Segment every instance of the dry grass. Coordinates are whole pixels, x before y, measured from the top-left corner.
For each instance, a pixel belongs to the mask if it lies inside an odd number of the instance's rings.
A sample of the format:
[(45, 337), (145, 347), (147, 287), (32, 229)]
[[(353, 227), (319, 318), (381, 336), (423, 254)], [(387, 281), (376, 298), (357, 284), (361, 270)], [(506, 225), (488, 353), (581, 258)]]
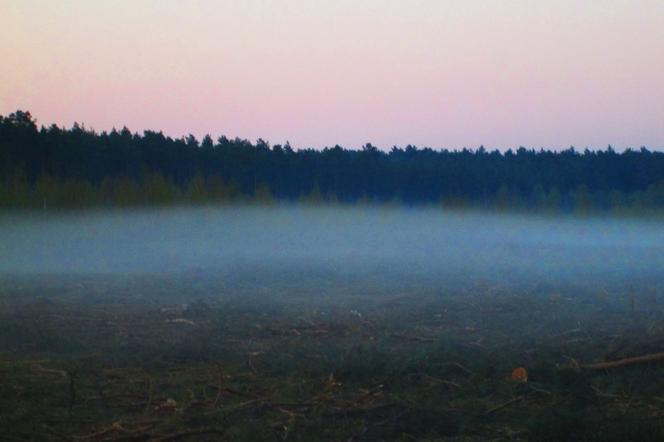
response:
[[(629, 296), (597, 296), (572, 291), (534, 293), (532, 288), (470, 286), (444, 292), (426, 289), (369, 291), (365, 285), (341, 287), (321, 301), (312, 287), (305, 286), (290, 296), (265, 296), (263, 303), (245, 293), (208, 294), (203, 301), (189, 302), (162, 295), (165, 288), (140, 279), (114, 292), (106, 282), (89, 279), (45, 294), (32, 286), (5, 281), (0, 306), (0, 432), (9, 440), (130, 441), (185, 440), (604, 440), (656, 440), (663, 435), (664, 387), (657, 361), (613, 370), (580, 371), (577, 366), (664, 351), (663, 311), (655, 298), (644, 297), (633, 311)], [(528, 368), (528, 383), (512, 382), (509, 374), (519, 365)], [(131, 290), (142, 294), (132, 299)]]

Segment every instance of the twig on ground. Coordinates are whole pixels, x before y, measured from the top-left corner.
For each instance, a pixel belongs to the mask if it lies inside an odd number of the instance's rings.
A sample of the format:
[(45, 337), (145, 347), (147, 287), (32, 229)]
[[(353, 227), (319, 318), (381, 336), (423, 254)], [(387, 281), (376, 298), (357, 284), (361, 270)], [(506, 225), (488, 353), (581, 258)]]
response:
[(659, 353), (656, 353), (633, 357), (626, 358), (614, 361), (582, 365), (581, 368), (592, 370), (598, 370), (618, 368), (633, 365), (644, 364), (652, 362), (664, 361), (664, 351)]
[(416, 335), (409, 335), (398, 333), (394, 333), (390, 335), (391, 337), (398, 338), (406, 340), (424, 342), (432, 342), (436, 340), (434, 338), (418, 336)]
[(225, 434), (222, 430), (214, 428), (203, 428), (205, 429), (192, 430), (184, 431), (152, 439), (150, 439), (154, 442), (161, 442), (172, 441), (180, 439), (192, 437), (196, 436), (197, 437), (205, 435), (216, 435), (221, 436)]
[(523, 394), (503, 403), (491, 408), (484, 413), (486, 417), (487, 416), (506, 407), (507, 407), (524, 399), (525, 397)]
[(33, 364), (31, 367), (32, 370), (40, 373), (49, 374), (57, 374), (67, 379), (68, 375), (67, 371), (55, 369), (49, 369), (45, 368), (39, 364)]

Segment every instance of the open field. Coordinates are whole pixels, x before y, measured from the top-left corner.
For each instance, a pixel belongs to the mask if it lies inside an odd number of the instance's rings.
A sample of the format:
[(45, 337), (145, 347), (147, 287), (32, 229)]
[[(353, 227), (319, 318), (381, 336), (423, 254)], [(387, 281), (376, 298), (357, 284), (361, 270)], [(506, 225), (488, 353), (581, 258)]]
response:
[[(592, 291), (573, 286), (552, 290), (536, 285), (504, 286), (474, 281), (449, 287), (406, 285), (391, 289), (367, 280), (335, 284), (311, 277), (291, 286), (225, 286), (211, 280), (195, 288), (200, 275), (160, 276), (3, 278), (0, 305), (0, 431), (7, 440), (359, 440), (659, 440), (664, 434), (664, 384), (659, 363), (643, 363), (621, 368), (589, 369), (582, 365), (664, 351), (664, 302), (652, 285), (626, 286), (617, 291)], [(528, 382), (513, 381), (510, 376), (514, 368), (523, 366), (528, 370)]]
[(411, 442), (560, 442), (664, 442), (664, 0), (561, 1), (365, 0), (113, 0), (0, 0), (0, 365), (0, 442)]
[[(0, 216), (0, 423), (0, 434), (7, 440), (136, 440), (288, 440), (292, 441), (433, 440), (658, 440), (664, 437), (664, 387), (659, 360), (664, 349), (664, 234), (657, 221), (559, 217), (548, 218), (387, 208), (339, 207), (205, 207), (130, 211), (8, 213)], [(626, 360), (632, 365), (604, 368), (585, 365), (655, 354), (654, 360)], [(526, 368), (527, 382), (511, 379), (514, 368)]]

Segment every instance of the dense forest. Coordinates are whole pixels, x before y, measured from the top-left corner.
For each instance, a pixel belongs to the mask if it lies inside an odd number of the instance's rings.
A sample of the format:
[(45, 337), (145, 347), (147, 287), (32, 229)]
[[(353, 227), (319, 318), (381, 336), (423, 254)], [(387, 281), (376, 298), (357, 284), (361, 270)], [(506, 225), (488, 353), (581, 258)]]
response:
[(201, 142), (191, 135), (176, 140), (156, 131), (144, 131), (141, 136), (126, 129), (97, 133), (78, 124), (68, 129), (55, 126), (39, 127), (29, 112), (17, 111), (5, 117), (0, 116), (0, 207), (26, 207), (43, 208), (221, 202), (276, 202), (395, 203), (482, 208), (494, 210), (530, 210), (576, 212), (644, 212), (664, 210), (664, 153), (645, 149), (617, 152), (612, 149), (579, 152), (573, 148), (561, 151), (520, 149), (503, 152), (483, 149), (439, 150), (410, 146), (383, 151), (368, 143), (357, 151), (337, 146), (320, 150), (310, 149), (294, 150), (288, 145), (271, 145), (260, 138), (254, 144), (244, 139), (206, 136)]

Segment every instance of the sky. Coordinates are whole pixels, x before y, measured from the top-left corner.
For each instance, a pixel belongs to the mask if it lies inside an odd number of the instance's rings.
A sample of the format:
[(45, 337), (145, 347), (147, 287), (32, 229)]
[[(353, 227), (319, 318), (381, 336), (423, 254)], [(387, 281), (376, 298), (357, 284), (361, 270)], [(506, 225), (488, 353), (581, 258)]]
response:
[(440, 148), (485, 147), (504, 149), (524, 146), (537, 148), (636, 147), (664, 148), (664, 0), (126, 0), (104, 1), (76, 0), (0, 0), (0, 116), (18, 109), (29, 110), (41, 124), (71, 125), (75, 120), (99, 131), (128, 126), (132, 131), (159, 130), (175, 138), (191, 133), (200, 138), (206, 133), (281, 143), (288, 141), (297, 148), (340, 145), (356, 148), (369, 141), (383, 149), (410, 144)]

